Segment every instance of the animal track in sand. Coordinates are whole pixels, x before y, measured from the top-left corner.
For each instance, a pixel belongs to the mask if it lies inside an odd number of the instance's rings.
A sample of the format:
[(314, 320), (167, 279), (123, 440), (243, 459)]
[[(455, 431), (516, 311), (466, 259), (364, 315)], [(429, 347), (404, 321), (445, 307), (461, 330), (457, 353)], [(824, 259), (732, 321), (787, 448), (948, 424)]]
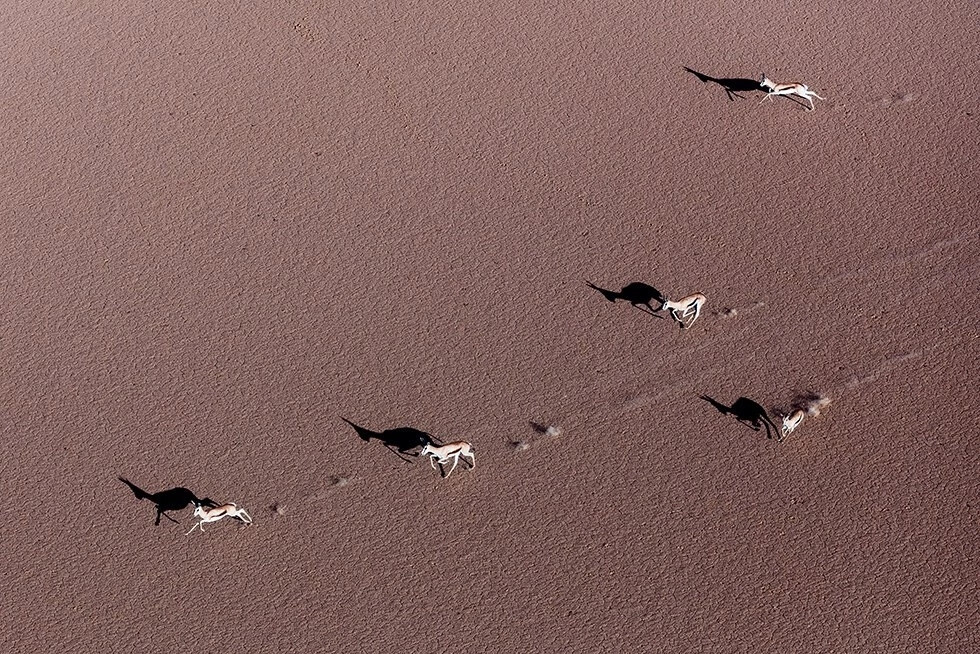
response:
[(298, 33), (303, 39), (309, 43), (315, 43), (317, 36), (316, 30), (303, 21), (294, 21), (292, 24), (292, 29)]
[(853, 389), (878, 380), (882, 375), (887, 373), (902, 363), (920, 358), (924, 353), (920, 350), (913, 350), (913, 351), (887, 356), (877, 368), (866, 374), (862, 375), (855, 375), (844, 384), (845, 388), (849, 389)]
[(321, 488), (303, 498), (305, 503), (313, 503), (321, 501), (327, 498), (334, 489), (344, 488), (355, 480), (351, 477), (338, 475), (328, 476), (326, 487)]
[(622, 403), (622, 411), (628, 411), (646, 406), (660, 399), (665, 394), (661, 393), (651, 394), (640, 393), (631, 397)]
[(931, 243), (910, 257), (918, 259), (931, 256), (950, 247), (960, 244), (965, 238), (964, 236), (957, 236), (952, 238), (942, 239)]
[(912, 252), (898, 253), (888, 253), (863, 260), (864, 265), (860, 268), (829, 277), (824, 280), (825, 283), (835, 283), (845, 280), (857, 278), (881, 277), (880, 267), (884, 265), (891, 266), (896, 266), (908, 261), (917, 261), (925, 258), (936, 257), (949, 257), (957, 251), (956, 247), (973, 240), (975, 235), (962, 233), (954, 236), (926, 244)]
[(907, 104), (912, 102), (918, 97), (918, 93), (905, 93), (895, 92), (888, 96), (881, 98), (877, 103), (887, 107)]
[(538, 437), (557, 438), (563, 434), (563, 430), (560, 426), (552, 425), (546, 425), (531, 421), (529, 424), (535, 436), (530, 439), (523, 439), (513, 440), (509, 443), (512, 449), (516, 452), (520, 452), (527, 451), (532, 446), (532, 442)]
[(748, 313), (765, 307), (766, 303), (762, 301), (756, 301), (749, 306), (740, 309), (736, 307), (729, 306), (725, 306), (717, 310), (713, 311), (711, 315), (724, 318), (734, 318), (744, 313)]

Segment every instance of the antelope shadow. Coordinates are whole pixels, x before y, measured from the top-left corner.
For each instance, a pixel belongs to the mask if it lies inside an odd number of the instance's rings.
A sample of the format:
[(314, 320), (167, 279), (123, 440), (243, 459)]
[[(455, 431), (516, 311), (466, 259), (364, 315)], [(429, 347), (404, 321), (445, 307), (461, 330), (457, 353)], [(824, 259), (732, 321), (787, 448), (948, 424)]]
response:
[(760, 84), (759, 80), (744, 78), (716, 78), (699, 72), (687, 67), (683, 67), (684, 70), (692, 74), (704, 83), (712, 83), (721, 86), (725, 91), (730, 101), (732, 101), (736, 98), (744, 99), (739, 93), (755, 91), (764, 91)]
[(767, 438), (772, 439), (774, 434), (778, 434), (779, 430), (765, 409), (758, 403), (746, 397), (738, 397), (731, 406), (726, 406), (710, 397), (703, 395), (699, 397), (710, 404), (723, 415), (731, 415), (739, 422), (749, 427), (755, 431), (760, 431), (764, 426)]
[(341, 416), (342, 420), (352, 427), (360, 438), (367, 443), (373, 440), (378, 441), (397, 456), (408, 463), (410, 459), (405, 456), (418, 457), (421, 449), (428, 443), (440, 444), (429, 433), (410, 427), (402, 427), (389, 429), (379, 432), (374, 431), (358, 425)]
[[(586, 280), (586, 285), (598, 292), (609, 302), (615, 303), (619, 300), (624, 300), (634, 307), (656, 318), (663, 318), (656, 314), (666, 300), (665, 296), (657, 289), (643, 282), (633, 282), (626, 285), (619, 291), (604, 289)], [(653, 309), (652, 302), (657, 302), (657, 308)]]
[(181, 510), (191, 505), (202, 505), (210, 507), (218, 506), (215, 502), (209, 498), (200, 499), (189, 489), (182, 487), (177, 487), (154, 493), (147, 492), (123, 477), (117, 478), (128, 486), (134, 494), (137, 500), (150, 500), (156, 507), (157, 511), (154, 525), (158, 526), (162, 516), (175, 523), (180, 523), (166, 513), (170, 511), (176, 511)]

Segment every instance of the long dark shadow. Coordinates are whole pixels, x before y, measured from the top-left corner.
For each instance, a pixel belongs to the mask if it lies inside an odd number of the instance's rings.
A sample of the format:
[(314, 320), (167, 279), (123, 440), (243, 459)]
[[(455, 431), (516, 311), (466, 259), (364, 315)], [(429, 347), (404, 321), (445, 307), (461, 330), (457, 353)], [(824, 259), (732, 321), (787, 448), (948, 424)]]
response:
[(138, 500), (148, 500), (156, 506), (157, 512), (154, 524), (159, 525), (162, 516), (175, 523), (179, 522), (166, 513), (169, 511), (176, 511), (184, 509), (191, 505), (217, 506), (215, 502), (208, 498), (199, 499), (192, 491), (183, 487), (177, 487), (153, 493), (143, 490), (122, 476), (117, 478), (128, 486)]
[(684, 70), (692, 74), (703, 83), (711, 83), (721, 86), (725, 91), (730, 101), (734, 101), (735, 98), (744, 99), (740, 93), (756, 91), (763, 91), (759, 80), (744, 78), (723, 78), (713, 77), (699, 72), (687, 67), (683, 67)]
[(404, 461), (411, 461), (405, 456), (418, 457), (419, 451), (428, 443), (440, 444), (429, 433), (410, 427), (400, 427), (377, 432), (358, 425), (341, 416), (342, 420), (352, 427), (361, 439), (366, 442), (374, 440), (378, 441)]
[(772, 439), (774, 434), (778, 434), (779, 430), (773, 422), (765, 408), (758, 403), (746, 397), (738, 397), (731, 406), (727, 406), (706, 395), (701, 395), (699, 398), (709, 403), (717, 410), (724, 415), (731, 415), (739, 422), (749, 427), (755, 431), (760, 431), (764, 426), (767, 438)]
[[(612, 303), (622, 300), (627, 302), (634, 307), (654, 317), (663, 319), (655, 312), (660, 310), (665, 300), (663, 293), (648, 284), (641, 282), (633, 282), (626, 285), (619, 291), (604, 289), (586, 280), (586, 285), (599, 293), (608, 301)], [(655, 301), (657, 308), (652, 307)]]

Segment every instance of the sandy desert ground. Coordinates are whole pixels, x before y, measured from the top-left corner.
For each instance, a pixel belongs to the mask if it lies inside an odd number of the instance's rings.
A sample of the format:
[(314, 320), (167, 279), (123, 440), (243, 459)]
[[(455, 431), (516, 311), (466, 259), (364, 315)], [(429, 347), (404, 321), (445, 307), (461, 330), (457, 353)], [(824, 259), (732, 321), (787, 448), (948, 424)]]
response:
[[(976, 3), (640, 2), (84, 2), (0, 2), (3, 158), (0, 227), (3, 546), (0, 648), (5, 652), (459, 652), (962, 653), (980, 648), (978, 569), (978, 201), (980, 11)], [(342, 420), (374, 433), (406, 428), (475, 444), (478, 466), (443, 479), (423, 458), (400, 457)], [(221, 521), (193, 534), (190, 507), (154, 525), (154, 505), (136, 498), (119, 476), (151, 493), (176, 488), (248, 508), (253, 526)], [(717, 410), (746, 397), (775, 416), (806, 391), (825, 393), (834, 403), (781, 443)], [(709, 302), (690, 330), (608, 296), (631, 284), (646, 284), (672, 299), (700, 290)], [(778, 81), (802, 80), (824, 97), (812, 112), (787, 97), (768, 102), (749, 83), (764, 72)], [(539, 434), (531, 424), (560, 426), (561, 436)]]

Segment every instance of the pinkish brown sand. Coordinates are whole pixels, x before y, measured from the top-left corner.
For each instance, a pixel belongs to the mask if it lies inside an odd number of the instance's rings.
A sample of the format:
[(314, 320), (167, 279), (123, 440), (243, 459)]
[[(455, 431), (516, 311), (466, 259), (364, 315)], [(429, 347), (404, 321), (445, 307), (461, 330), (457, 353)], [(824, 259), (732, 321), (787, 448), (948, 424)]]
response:
[[(3, 580), (1, 649), (6, 652), (965, 652), (978, 649), (978, 220), (978, 11), (976, 3), (643, 2), (375, 3), (147, 3), (127, 2), (7, 2), (0, 6), (2, 85), (2, 406)], [(475, 443), (478, 467), (441, 479), (422, 458), (406, 464), (376, 442), (363, 443), (341, 417), (375, 431), (404, 426)], [(774, 409), (809, 389), (829, 394), (835, 403), (780, 444), (716, 411), (701, 395), (729, 404), (742, 395)], [(188, 537), (190, 509), (155, 527), (153, 505), (136, 500), (119, 475), (152, 492), (183, 485), (201, 496), (240, 502), (255, 518), (251, 529), (222, 521)], [(610, 290), (641, 281), (675, 297), (700, 290), (710, 299), (702, 318), (688, 331), (592, 291), (585, 280)], [(714, 77), (802, 79), (825, 98), (811, 114), (789, 98), (759, 105), (759, 91), (733, 100), (683, 67)], [(563, 428), (558, 438), (535, 434), (529, 421)]]

